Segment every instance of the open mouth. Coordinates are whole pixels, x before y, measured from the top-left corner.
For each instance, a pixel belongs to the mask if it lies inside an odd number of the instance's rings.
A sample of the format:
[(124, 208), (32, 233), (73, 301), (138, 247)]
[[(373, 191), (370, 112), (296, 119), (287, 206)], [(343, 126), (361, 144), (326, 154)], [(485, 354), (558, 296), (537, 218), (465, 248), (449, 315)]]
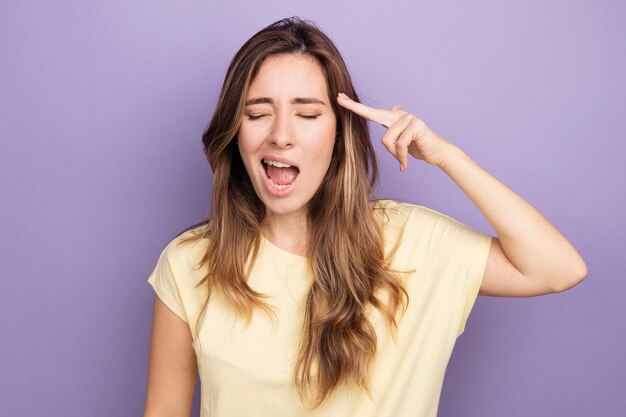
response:
[(299, 168), (282, 162), (263, 159), (261, 163), (264, 169), (266, 175), (271, 185), (279, 189), (284, 189), (290, 186), (295, 180), (299, 173)]

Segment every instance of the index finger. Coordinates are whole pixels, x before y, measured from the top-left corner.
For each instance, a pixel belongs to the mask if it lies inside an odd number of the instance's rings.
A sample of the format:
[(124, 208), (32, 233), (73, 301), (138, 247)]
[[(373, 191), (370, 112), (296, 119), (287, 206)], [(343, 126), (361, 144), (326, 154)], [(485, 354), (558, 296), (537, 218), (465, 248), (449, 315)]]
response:
[(395, 117), (389, 110), (373, 108), (357, 102), (351, 99), (343, 93), (339, 93), (338, 96), (339, 103), (344, 107), (365, 118), (374, 122), (378, 123), (387, 128), (394, 122)]

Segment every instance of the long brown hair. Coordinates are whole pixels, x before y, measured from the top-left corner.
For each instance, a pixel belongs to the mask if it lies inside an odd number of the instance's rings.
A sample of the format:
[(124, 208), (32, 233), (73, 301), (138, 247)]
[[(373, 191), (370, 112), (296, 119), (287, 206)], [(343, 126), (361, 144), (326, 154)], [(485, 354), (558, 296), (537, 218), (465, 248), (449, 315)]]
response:
[[(375, 329), (366, 317), (366, 307), (371, 304), (387, 317), (395, 341), (397, 330), (396, 315), (401, 306), (403, 315), (408, 305), (408, 296), (402, 281), (390, 267), (384, 248), (381, 220), (375, 212), (378, 208), (370, 198), (378, 178), (377, 164), (366, 121), (341, 107), (332, 98), (342, 92), (359, 101), (346, 66), (336, 46), (315, 24), (297, 17), (277, 21), (258, 32), (241, 47), (230, 63), (214, 114), (202, 137), (205, 153), (214, 173), (210, 214), (207, 221), (192, 227), (194, 232), (180, 242), (207, 238), (209, 244), (199, 266), (208, 266), (207, 274), (198, 284), (208, 287), (210, 299), (212, 291), (218, 291), (229, 301), (238, 317), (249, 322), (256, 306), (272, 316), (274, 307), (263, 301), (268, 296), (251, 289), (246, 282), (262, 242), (261, 225), (265, 215), (265, 206), (255, 192), (235, 143), (242, 116), (247, 89), (267, 56), (282, 54), (311, 55), (323, 68), (332, 105), (337, 118), (337, 133), (330, 166), (321, 185), (306, 207), (310, 234), (308, 264), (314, 279), (306, 299), (297, 358), (294, 368), (294, 383), (303, 404), (311, 400), (312, 408), (317, 408), (337, 386), (343, 383), (355, 383), (370, 395), (369, 370), (376, 353), (377, 339)], [(387, 290), (388, 300), (384, 303), (374, 294), (379, 290)], [(195, 326), (195, 338), (198, 343), (198, 328), (199, 318)], [(200, 315), (207, 310), (208, 298)]]

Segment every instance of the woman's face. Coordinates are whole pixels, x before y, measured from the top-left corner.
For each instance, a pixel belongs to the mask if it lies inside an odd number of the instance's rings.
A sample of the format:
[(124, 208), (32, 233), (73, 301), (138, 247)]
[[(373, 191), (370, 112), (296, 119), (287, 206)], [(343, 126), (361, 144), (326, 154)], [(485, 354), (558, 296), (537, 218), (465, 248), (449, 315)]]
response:
[(329, 99), (325, 78), (320, 64), (310, 55), (279, 55), (268, 57), (262, 64), (245, 97), (246, 106), (238, 134), (238, 147), (244, 164), (256, 192), (270, 213), (277, 215), (298, 212), (304, 208), (318, 189), (329, 167), (336, 134), (336, 118)]

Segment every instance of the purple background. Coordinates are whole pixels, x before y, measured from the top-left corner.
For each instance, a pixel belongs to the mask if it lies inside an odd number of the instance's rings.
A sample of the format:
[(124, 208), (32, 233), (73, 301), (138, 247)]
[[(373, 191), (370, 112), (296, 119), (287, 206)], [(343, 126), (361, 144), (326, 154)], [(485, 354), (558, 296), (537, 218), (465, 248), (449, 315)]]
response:
[[(337, 1), (294, 7), (291, 2), (109, 1), (65, 1), (17, 1), (0, 3), (0, 386), (0, 416), (138, 416), (143, 411), (153, 292), (146, 281), (164, 244), (182, 229), (203, 219), (208, 211), (212, 173), (202, 154), (200, 136), (211, 115), (228, 62), (242, 43), (265, 25), (292, 14), (314, 20), (338, 44), (364, 103), (387, 108), (397, 103), (426, 121), (431, 128), (462, 148), (477, 162), (534, 206), (570, 240), (587, 262), (590, 274), (582, 284), (564, 293), (528, 298), (479, 297), (450, 361), (440, 403), (440, 416), (626, 416), (626, 282), (624, 133), (626, 108), (624, 2), (586, 1), (387, 2)], [(382, 172), (378, 196), (405, 200), (430, 207), (487, 233), (495, 233), (476, 207), (441, 170), (412, 159), (405, 173), (380, 144), (383, 128), (371, 125)], [(198, 409), (197, 389), (193, 415)]]

